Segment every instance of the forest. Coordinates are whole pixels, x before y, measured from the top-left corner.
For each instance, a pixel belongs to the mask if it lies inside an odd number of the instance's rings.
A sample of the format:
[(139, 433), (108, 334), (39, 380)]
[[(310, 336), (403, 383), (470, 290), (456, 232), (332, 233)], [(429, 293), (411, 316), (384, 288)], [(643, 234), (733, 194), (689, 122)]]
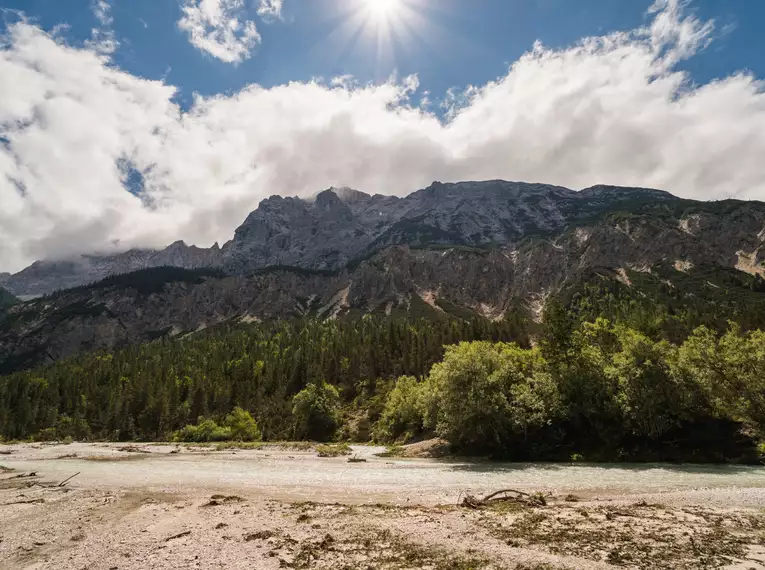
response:
[(391, 444), (439, 435), (458, 453), (519, 460), (643, 460), (760, 462), (765, 431), (765, 333), (750, 314), (729, 322), (706, 308), (625, 296), (618, 286), (588, 284), (548, 301), (541, 324), (519, 310), (498, 323), (483, 319), (396, 319), (369, 315), (361, 319), (324, 321), (308, 319), (246, 324), (226, 324), (179, 338), (165, 338), (107, 353), (89, 353), (0, 378), (0, 436), (6, 440), (26, 439), (129, 440), (256, 440), (373, 441)]

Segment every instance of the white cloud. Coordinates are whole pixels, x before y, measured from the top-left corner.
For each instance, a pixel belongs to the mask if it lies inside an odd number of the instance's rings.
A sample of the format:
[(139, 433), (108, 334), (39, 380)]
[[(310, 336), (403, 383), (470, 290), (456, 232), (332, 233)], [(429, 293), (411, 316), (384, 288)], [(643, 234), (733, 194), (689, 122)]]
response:
[(283, 5), (283, 0), (259, 0), (259, 4), (257, 12), (262, 18), (280, 18)]
[(100, 26), (91, 30), (91, 39), (85, 42), (86, 47), (103, 55), (109, 55), (115, 52), (120, 45), (111, 27), (114, 21), (111, 11), (112, 6), (108, 0), (92, 0), (91, 5), (91, 9)]
[[(249, 58), (252, 50), (261, 40), (254, 21), (240, 18), (244, 13), (244, 0), (184, 0), (182, 7), (183, 16), (178, 22), (178, 27), (189, 35), (189, 41), (197, 48), (227, 63), (239, 63)], [(262, 0), (261, 5), (277, 4), (280, 9), (281, 4), (278, 0), (274, 2)]]
[(111, 6), (108, 0), (92, 0), (91, 7), (94, 15), (102, 26), (111, 26), (113, 23), (113, 18), (111, 15)]
[[(261, 199), (273, 194), (308, 195), (331, 185), (349, 185), (365, 191), (402, 195), (436, 180), (504, 179), (548, 182), (575, 188), (601, 183), (657, 187), (688, 197), (708, 199), (730, 197), (765, 199), (765, 96), (762, 83), (744, 72), (697, 86), (673, 64), (705, 47), (713, 32), (710, 24), (682, 16), (676, 1), (665, 1), (645, 28), (586, 40), (567, 49), (553, 50), (538, 44), (510, 67), (504, 78), (468, 90), (444, 121), (417, 105), (418, 87), (414, 78), (373, 86), (346, 79), (332, 83), (294, 83), (267, 89), (254, 84), (235, 94), (197, 99), (186, 113), (173, 102), (175, 87), (123, 73), (103, 55), (67, 46), (26, 22), (13, 25), (0, 47), (0, 271), (17, 270), (35, 259), (139, 245), (161, 247), (179, 238), (202, 246), (227, 239)], [(125, 191), (126, 164), (143, 173), (145, 188), (139, 197)]]

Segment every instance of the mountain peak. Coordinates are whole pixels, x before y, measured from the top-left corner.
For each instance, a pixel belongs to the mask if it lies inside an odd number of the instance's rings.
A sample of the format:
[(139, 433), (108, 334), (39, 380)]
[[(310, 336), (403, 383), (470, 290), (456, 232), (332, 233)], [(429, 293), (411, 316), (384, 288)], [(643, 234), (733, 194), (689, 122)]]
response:
[(321, 192), (316, 196), (315, 203), (317, 206), (322, 207), (330, 206), (336, 204), (341, 203), (340, 199), (336, 192), (332, 189), (328, 189)]
[(345, 186), (342, 187), (331, 187), (330, 190), (334, 192), (342, 201), (349, 204), (371, 199), (370, 195), (352, 188)]
[[(430, 246), (512, 247), (529, 235), (549, 234), (574, 225), (592, 223), (606, 213), (617, 211), (638, 212), (679, 198), (660, 190), (599, 185), (577, 191), (554, 185), (497, 180), (454, 182), (434, 182), (429, 186), (403, 197), (367, 194), (348, 187), (331, 187), (310, 198), (272, 196), (263, 200), (237, 229), (233, 238), (222, 247), (198, 248), (179, 240), (163, 250), (136, 250), (110, 255), (84, 255), (70, 260), (37, 262), (16, 275), (0, 275), (0, 283), (17, 296), (32, 296), (89, 283), (111, 275), (161, 265), (187, 268), (218, 267), (233, 275), (247, 275), (264, 268), (278, 265), (320, 270), (339, 270), (384, 248), (397, 245)], [(743, 248), (747, 252), (755, 251), (761, 242), (760, 238)], [(762, 203), (753, 203), (744, 207), (761, 212)], [(761, 223), (755, 233), (764, 231)]]

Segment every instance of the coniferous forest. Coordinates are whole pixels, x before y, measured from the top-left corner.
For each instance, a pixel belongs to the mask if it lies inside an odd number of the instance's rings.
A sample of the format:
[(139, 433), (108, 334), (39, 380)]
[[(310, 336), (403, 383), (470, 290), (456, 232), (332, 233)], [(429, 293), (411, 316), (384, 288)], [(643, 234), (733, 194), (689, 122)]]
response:
[(166, 338), (108, 353), (90, 353), (0, 378), (0, 434), (4, 439), (153, 440), (172, 439), (194, 441), (237, 439), (400, 442), (437, 435), (451, 443), (455, 452), (509, 459), (604, 460), (760, 461), (765, 431), (765, 334), (751, 313), (729, 322), (709, 309), (623, 295), (620, 288), (586, 285), (548, 301), (541, 324), (518, 310), (497, 323), (484, 319), (409, 320), (370, 316), (352, 320), (296, 320), (247, 324), (227, 324), (178, 338)]

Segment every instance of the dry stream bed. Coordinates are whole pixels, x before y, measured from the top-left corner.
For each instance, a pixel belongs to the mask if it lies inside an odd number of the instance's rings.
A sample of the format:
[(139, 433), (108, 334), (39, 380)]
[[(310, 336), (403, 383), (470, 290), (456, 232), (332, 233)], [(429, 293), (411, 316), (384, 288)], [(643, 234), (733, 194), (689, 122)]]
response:
[[(373, 456), (379, 449), (359, 447), (354, 450), (365, 462), (349, 463), (346, 458), (318, 458), (314, 451), (295, 449), (222, 450), (162, 445), (79, 444), (65, 445), (23, 444), (0, 448), (0, 514), (0, 568), (109, 570), (199, 568), (455, 569), (486, 568), (554, 569), (559, 568), (712, 568), (765, 569), (765, 468), (754, 467), (546, 465), (477, 464), (419, 459), (386, 459)], [(506, 487), (544, 494), (546, 505), (499, 501), (478, 509), (456, 506), (466, 492), (479, 496)]]

